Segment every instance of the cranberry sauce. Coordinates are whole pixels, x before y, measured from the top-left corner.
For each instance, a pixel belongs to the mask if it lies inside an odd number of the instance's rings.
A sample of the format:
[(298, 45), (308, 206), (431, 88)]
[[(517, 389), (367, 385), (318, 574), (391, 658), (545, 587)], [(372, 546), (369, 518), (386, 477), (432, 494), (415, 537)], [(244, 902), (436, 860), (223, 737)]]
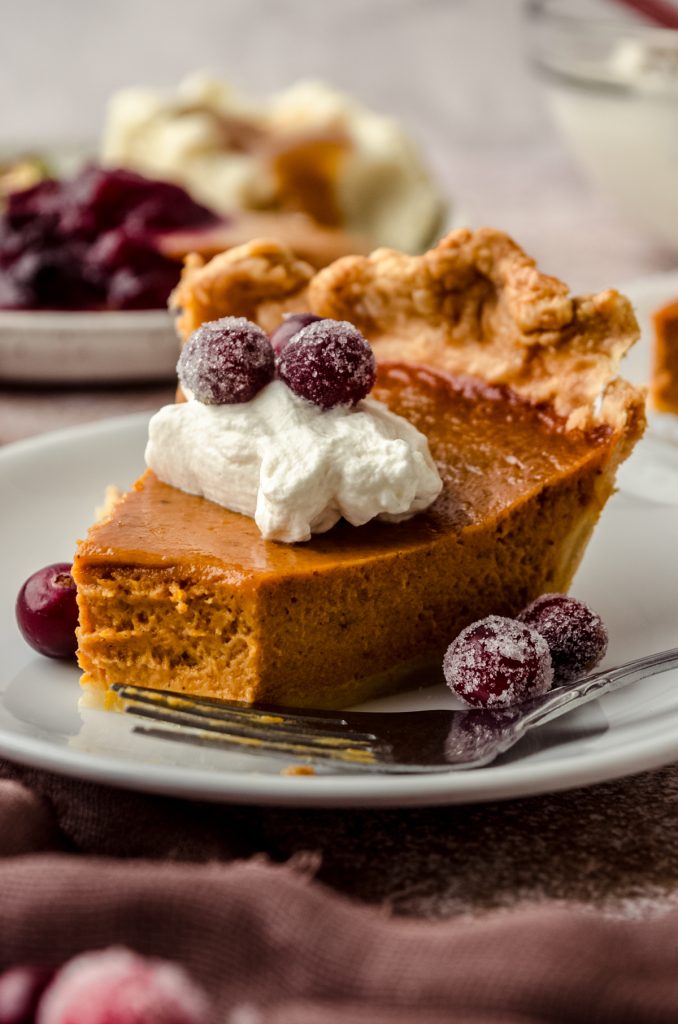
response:
[(161, 232), (212, 224), (218, 219), (212, 212), (194, 202), (184, 190), (172, 184), (151, 180), (124, 169), (106, 169), (90, 164), (71, 180), (43, 180), (29, 189), (11, 194), (0, 222), (0, 308), (31, 309), (102, 309), (163, 308), (181, 272), (178, 263), (161, 254), (155, 245), (155, 236)]

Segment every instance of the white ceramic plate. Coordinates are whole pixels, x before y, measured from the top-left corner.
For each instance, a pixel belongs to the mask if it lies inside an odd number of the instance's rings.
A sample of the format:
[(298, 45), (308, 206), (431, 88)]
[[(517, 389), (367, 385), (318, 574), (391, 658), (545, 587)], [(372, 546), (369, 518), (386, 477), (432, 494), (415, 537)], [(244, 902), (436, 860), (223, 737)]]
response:
[[(13, 608), (16, 593), (26, 576), (45, 563), (71, 559), (75, 540), (84, 533), (108, 483), (126, 486), (141, 472), (146, 417), (137, 415), (42, 437), (0, 450), (0, 528), (4, 539), (0, 585), (0, 753), (18, 761), (78, 777), (131, 788), (217, 801), (318, 806), (438, 804), (500, 799), (584, 785), (647, 769), (678, 759), (678, 672), (667, 673), (613, 694), (535, 732), (501, 764), (474, 771), (425, 776), (319, 775), (313, 777), (280, 775), (285, 762), (211, 750), (133, 735), (131, 717), (78, 709), (78, 672), (73, 666), (38, 657), (24, 643), (15, 627)], [(574, 591), (599, 611), (608, 625), (611, 639), (607, 665), (678, 644), (678, 445), (653, 433), (640, 446), (621, 474), (621, 489), (607, 507), (576, 580)], [(436, 685), (367, 705), (392, 710), (456, 706), (445, 686)], [(631, 287), (640, 316), (678, 290), (678, 276)], [(635, 380), (644, 380), (647, 349), (643, 345), (630, 369)]]

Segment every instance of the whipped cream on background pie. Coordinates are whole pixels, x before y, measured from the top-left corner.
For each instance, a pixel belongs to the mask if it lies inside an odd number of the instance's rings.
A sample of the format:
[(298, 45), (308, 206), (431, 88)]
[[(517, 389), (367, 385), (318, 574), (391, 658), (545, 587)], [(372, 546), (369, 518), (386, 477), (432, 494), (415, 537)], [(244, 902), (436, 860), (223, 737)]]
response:
[(123, 166), (181, 184), (199, 201), (224, 215), (237, 211), (301, 211), (326, 228), (340, 228), (356, 238), (417, 252), (431, 241), (440, 227), (445, 211), (444, 202), (413, 143), (395, 119), (372, 112), (351, 97), (317, 81), (303, 81), (261, 100), (240, 95), (229, 83), (197, 73), (181, 82), (174, 93), (148, 88), (127, 88), (114, 95), (110, 102), (101, 155), (107, 165)]

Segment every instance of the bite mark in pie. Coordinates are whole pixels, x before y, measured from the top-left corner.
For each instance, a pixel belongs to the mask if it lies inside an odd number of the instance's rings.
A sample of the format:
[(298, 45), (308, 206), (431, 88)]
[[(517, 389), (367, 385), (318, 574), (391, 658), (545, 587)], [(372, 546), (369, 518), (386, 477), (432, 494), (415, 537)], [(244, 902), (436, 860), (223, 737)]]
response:
[(80, 605), (79, 658), (89, 692), (104, 692), (113, 682), (129, 682), (186, 692), (297, 705), (342, 706), (394, 688), (413, 670), (439, 660), (455, 632), (486, 614), (515, 615), (540, 593), (567, 590), (604, 503), (613, 490), (616, 467), (629, 453), (644, 428), (643, 394), (616, 377), (618, 361), (638, 334), (630, 303), (616, 292), (575, 299), (560, 282), (539, 273), (533, 262), (503, 233), (456, 231), (423, 257), (405, 257), (389, 250), (341, 260), (317, 274), (279, 245), (258, 241), (204, 262), (191, 259), (173, 299), (184, 338), (203, 321), (233, 314), (253, 318), (270, 331), (288, 310), (305, 310), (354, 322), (371, 341), (380, 364), (374, 395), (425, 432), (445, 486), (434, 506), (403, 524), (340, 525), (302, 545), (264, 542), (252, 520), (163, 484), (149, 471), (79, 546), (74, 566)]

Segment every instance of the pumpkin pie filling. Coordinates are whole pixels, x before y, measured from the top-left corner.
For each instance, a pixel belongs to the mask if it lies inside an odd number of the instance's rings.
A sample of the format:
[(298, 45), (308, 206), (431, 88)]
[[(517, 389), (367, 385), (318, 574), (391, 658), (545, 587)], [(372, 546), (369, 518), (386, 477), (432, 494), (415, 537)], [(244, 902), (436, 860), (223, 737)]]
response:
[(673, 301), (654, 312), (653, 316), (654, 334), (653, 363), (650, 396), (654, 407), (657, 411), (678, 414), (678, 301)]
[(252, 520), (159, 482), (149, 470), (106, 521), (93, 529), (74, 563), (81, 604), (80, 663), (98, 683), (130, 682), (216, 696), (316, 706), (337, 706), (392, 687), (389, 671), (396, 661), (402, 673), (441, 655), (451, 636), (489, 611), (513, 616), (540, 592), (566, 590), (608, 492), (602, 468), (615, 439), (608, 427), (572, 436), (559, 422), (500, 389), (395, 362), (381, 365), (374, 395), (426, 433), (445, 488), (431, 509), (402, 524), (371, 523), (357, 529), (343, 524), (303, 545), (266, 543)]
[[(398, 352), (392, 320), (406, 302), (427, 303), (422, 288), (415, 297), (410, 282), (383, 309), (384, 281), (349, 291), (342, 284), (367, 264), (341, 261), (314, 278), (285, 251), (260, 242), (229, 254), (216, 302), (211, 266), (189, 266), (178, 292), (184, 321), (200, 301), (212, 313), (248, 315), (268, 324), (294, 305), (328, 315), (332, 302), (368, 335), (381, 362), (373, 395), (425, 433), (445, 486), (431, 508), (402, 523), (341, 524), (301, 545), (264, 541), (253, 520), (162, 483), (149, 470), (79, 546), (73, 569), (80, 607), (79, 654), (86, 687), (95, 698), (119, 681), (189, 693), (303, 706), (338, 707), (402, 686), (419, 669), (438, 663), (448, 642), (469, 623), (488, 614), (515, 615), (541, 592), (566, 591), (614, 482), (615, 470), (643, 430), (643, 396), (619, 380), (599, 388), (600, 364), (631, 343), (636, 321), (617, 293), (575, 301), (568, 318), (556, 301), (565, 294), (552, 279), (527, 274), (533, 263), (496, 233), (508, 283), (496, 284), (465, 256), (461, 275), (469, 299), (462, 301), (448, 265), (443, 298), (415, 330), (404, 316)], [(525, 338), (540, 330), (538, 351), (527, 360)], [(533, 305), (516, 306), (517, 280)], [(534, 281), (549, 298), (539, 312)], [(509, 373), (505, 355), (521, 343)], [(427, 366), (410, 360), (426, 348)], [(372, 274), (385, 252), (370, 257)], [(513, 305), (507, 309), (506, 295), (513, 286)], [(555, 382), (548, 362), (562, 371)], [(465, 356), (473, 373), (462, 372)]]

